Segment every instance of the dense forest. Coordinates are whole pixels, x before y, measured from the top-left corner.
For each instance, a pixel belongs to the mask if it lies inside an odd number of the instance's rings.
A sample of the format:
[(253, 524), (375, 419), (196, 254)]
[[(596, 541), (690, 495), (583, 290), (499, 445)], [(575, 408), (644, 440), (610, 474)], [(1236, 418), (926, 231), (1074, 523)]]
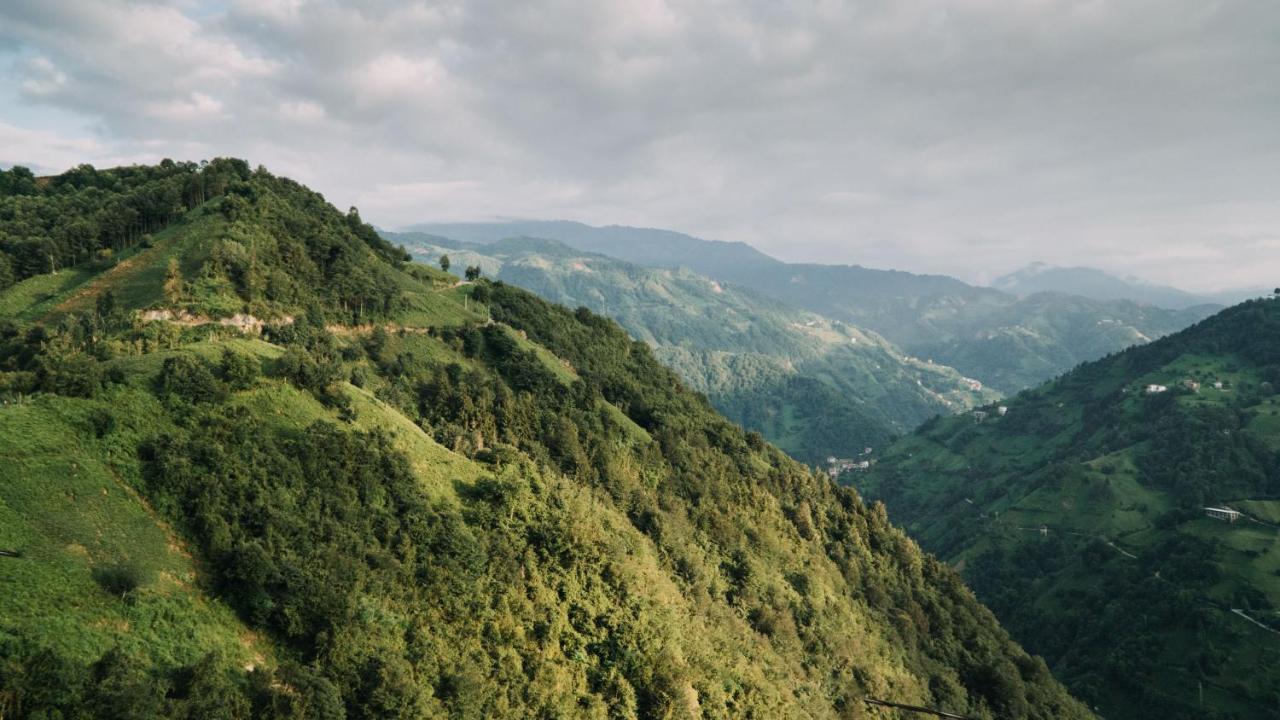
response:
[[(471, 282), (410, 262), (351, 211), (342, 214), (317, 194), (238, 160), (98, 171), (86, 166), (47, 180), (16, 169), (4, 174), (0, 226), (13, 283), (0, 293), (0, 452), (14, 473), (0, 489), (0, 711), (4, 718), (881, 717), (868, 698), (927, 705), (978, 718), (1089, 718), (1035, 658), (1013, 643), (949, 568), (923, 553), (875, 507), (724, 419), (616, 324), (585, 309), (567, 310), (471, 269)], [(153, 215), (110, 215), (154, 195), (168, 198)]]
[[(860, 489), (886, 502), (890, 513), (930, 550), (957, 562), (977, 593), (1024, 644), (1045, 656), (1076, 694), (1099, 706), (1106, 717), (1272, 717), (1280, 705), (1280, 520), (1280, 300), (1256, 300), (1229, 309), (1174, 336), (1082, 366), (1057, 381), (1008, 401), (1003, 415), (989, 407), (984, 415), (934, 421), (894, 446)], [(1205, 507), (1226, 507), (1244, 513), (1235, 523), (1206, 517)]]

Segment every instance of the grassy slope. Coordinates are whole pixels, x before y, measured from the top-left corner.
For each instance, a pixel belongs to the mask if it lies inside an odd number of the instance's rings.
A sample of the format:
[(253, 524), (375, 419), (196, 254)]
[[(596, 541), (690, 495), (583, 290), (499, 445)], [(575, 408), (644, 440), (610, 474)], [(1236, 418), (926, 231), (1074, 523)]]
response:
[[(0, 455), (6, 460), (6, 481), (0, 484), (0, 546), (22, 552), (22, 558), (2, 558), (0, 570), (0, 632), (19, 631), (36, 634), (55, 647), (87, 662), (115, 644), (150, 654), (157, 663), (168, 666), (188, 664), (213, 649), (245, 664), (261, 662), (262, 648), (224, 605), (199, 591), (198, 565), (185, 550), (182, 541), (152, 512), (131, 487), (139, 469), (131, 445), (158, 429), (151, 420), (158, 415), (154, 399), (146, 392), (127, 386), (93, 402), (46, 396), (0, 407)], [(127, 604), (101, 588), (93, 575), (120, 565), (136, 567), (147, 580)], [(109, 405), (117, 417), (117, 427), (108, 438), (96, 438), (91, 415)]]

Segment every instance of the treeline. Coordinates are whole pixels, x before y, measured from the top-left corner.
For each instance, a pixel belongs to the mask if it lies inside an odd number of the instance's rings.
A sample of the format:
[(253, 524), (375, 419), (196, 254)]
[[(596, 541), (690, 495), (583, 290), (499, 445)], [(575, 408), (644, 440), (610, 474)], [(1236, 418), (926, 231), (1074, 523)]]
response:
[(243, 160), (219, 159), (204, 163), (164, 161), (154, 166), (130, 166), (101, 171), (84, 164), (57, 176), (37, 178), (24, 166), (0, 171), (0, 289), (19, 280), (94, 259), (101, 250), (117, 252), (138, 244), (148, 234), (160, 231), (184, 213), (223, 193), (235, 182), (248, 180), (251, 171)]
[(171, 303), (193, 311), (222, 315), (246, 309), (267, 313), (297, 311), (313, 302), (329, 310), (335, 320), (346, 321), (388, 316), (397, 306), (401, 289), (389, 269), (408, 260), (407, 254), (380, 237), (353, 209), (341, 214), (317, 193), (259, 168), (253, 171), (244, 160), (221, 158), (199, 164), (164, 161), (154, 166), (131, 166), (99, 171), (86, 164), (54, 177), (36, 178), (22, 166), (0, 172), (0, 290), (25, 278), (89, 261), (110, 262), (115, 255), (143, 243), (206, 202), (217, 200), (217, 211), (226, 223), (200, 266), (191, 277), (173, 276), (165, 291)]

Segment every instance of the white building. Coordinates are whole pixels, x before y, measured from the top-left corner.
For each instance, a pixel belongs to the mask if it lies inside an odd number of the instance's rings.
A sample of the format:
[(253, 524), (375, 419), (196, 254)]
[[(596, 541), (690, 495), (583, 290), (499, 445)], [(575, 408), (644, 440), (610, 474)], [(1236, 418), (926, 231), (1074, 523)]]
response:
[(1002, 405), (997, 407), (997, 411), (998, 415), (1002, 416), (1006, 415), (1008, 411), (1008, 407)]
[(1150, 384), (1146, 386), (1145, 391), (1148, 394), (1154, 394), (1163, 393), (1168, 390), (1167, 386), (1158, 384)]
[(1233, 524), (1241, 516), (1240, 512), (1229, 508), (1209, 507), (1205, 507), (1206, 516), (1212, 518), (1222, 520)]

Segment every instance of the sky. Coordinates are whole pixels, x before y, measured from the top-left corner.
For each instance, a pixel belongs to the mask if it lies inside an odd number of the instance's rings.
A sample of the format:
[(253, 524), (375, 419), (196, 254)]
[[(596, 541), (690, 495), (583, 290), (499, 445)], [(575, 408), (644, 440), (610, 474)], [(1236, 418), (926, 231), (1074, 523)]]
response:
[(781, 259), (945, 273), (981, 283), (1032, 261), (1091, 266), (1195, 290), (1280, 285), (1280, 4), (1271, 0), (899, 0), (894, 2), (737, 0), (474, 0), (431, 2), (272, 0), (155, 3), (124, 0), (6, 0), (0, 4), (0, 168), (18, 164), (49, 174), (86, 161), (96, 166), (235, 155), (305, 183), (342, 208), (355, 204), (365, 219), (390, 230), (421, 222), (537, 218), (669, 228), (713, 239), (745, 241)]

